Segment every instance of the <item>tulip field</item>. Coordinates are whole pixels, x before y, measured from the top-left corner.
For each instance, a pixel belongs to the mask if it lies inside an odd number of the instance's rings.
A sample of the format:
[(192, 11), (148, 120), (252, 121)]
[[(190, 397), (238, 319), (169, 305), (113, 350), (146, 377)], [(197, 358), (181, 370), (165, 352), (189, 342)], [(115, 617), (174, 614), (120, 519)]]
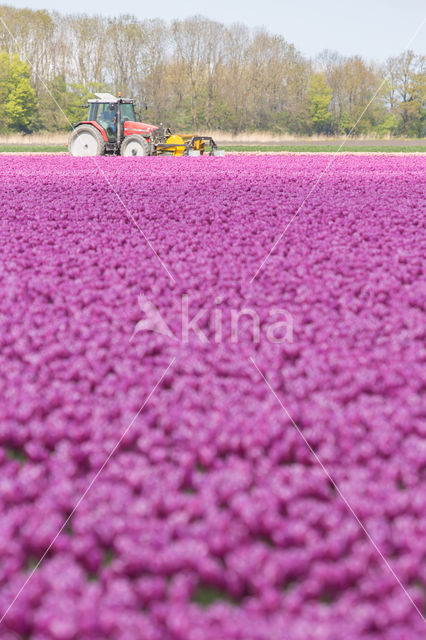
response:
[(425, 159), (415, 155), (316, 154), (211, 157), (73, 158), (62, 156), (0, 156), (0, 640), (421, 640), (426, 634), (426, 484), (424, 231)]

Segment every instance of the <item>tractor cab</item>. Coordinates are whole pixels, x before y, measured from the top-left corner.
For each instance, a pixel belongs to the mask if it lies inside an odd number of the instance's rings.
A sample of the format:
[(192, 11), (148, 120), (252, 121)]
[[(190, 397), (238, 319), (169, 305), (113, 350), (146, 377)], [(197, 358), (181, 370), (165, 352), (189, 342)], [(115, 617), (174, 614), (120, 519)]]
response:
[[(95, 94), (98, 99), (89, 100), (89, 110), (88, 121), (93, 122), (97, 122), (105, 131), (110, 142), (116, 142), (119, 129), (123, 132), (125, 122), (135, 122), (136, 120), (134, 104), (134, 100), (118, 98), (116, 98), (110, 94)], [(119, 117), (121, 127), (116, 126)]]

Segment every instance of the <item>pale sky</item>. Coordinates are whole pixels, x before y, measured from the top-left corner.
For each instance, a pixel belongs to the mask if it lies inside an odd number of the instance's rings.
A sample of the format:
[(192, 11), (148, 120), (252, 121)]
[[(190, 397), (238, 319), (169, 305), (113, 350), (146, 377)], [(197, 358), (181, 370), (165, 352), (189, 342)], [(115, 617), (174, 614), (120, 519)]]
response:
[[(110, 16), (126, 13), (134, 15), (137, 19), (152, 18), (162, 18), (168, 20), (200, 14), (229, 25), (234, 22), (241, 22), (250, 27), (265, 27), (271, 32), (282, 35), (289, 42), (294, 44), (304, 55), (312, 57), (325, 48), (335, 50), (344, 55), (360, 54), (366, 58), (380, 62), (392, 55), (396, 55), (406, 48), (409, 41), (426, 17), (426, 4), (424, 0), (154, 0), (104, 0), (100, 2), (88, 2), (84, 0), (73, 0), (72, 4), (63, 0), (0, 0), (7, 4), (17, 7), (54, 9), (63, 13), (80, 12)], [(426, 23), (409, 46), (417, 53), (426, 54)]]

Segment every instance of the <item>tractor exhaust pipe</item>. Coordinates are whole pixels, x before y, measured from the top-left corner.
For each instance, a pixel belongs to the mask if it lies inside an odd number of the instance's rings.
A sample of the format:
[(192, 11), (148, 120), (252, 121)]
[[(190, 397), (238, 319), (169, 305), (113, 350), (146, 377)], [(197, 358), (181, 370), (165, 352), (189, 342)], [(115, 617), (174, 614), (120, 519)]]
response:
[(117, 105), (117, 116), (116, 131), (118, 148), (120, 149), (122, 140), (122, 132), (121, 111), (121, 92), (119, 92), (119, 99)]

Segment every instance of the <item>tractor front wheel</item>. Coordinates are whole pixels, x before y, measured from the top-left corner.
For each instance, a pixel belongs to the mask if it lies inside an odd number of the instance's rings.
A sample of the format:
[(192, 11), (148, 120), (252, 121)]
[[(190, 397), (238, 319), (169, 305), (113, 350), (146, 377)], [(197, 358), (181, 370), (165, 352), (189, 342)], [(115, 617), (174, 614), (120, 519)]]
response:
[(140, 135), (135, 134), (125, 137), (121, 145), (121, 155), (126, 157), (135, 156), (146, 156), (150, 155), (150, 147), (148, 142)]
[(99, 130), (91, 125), (79, 125), (70, 133), (68, 144), (68, 149), (71, 156), (97, 156), (104, 155), (105, 151), (105, 142)]

